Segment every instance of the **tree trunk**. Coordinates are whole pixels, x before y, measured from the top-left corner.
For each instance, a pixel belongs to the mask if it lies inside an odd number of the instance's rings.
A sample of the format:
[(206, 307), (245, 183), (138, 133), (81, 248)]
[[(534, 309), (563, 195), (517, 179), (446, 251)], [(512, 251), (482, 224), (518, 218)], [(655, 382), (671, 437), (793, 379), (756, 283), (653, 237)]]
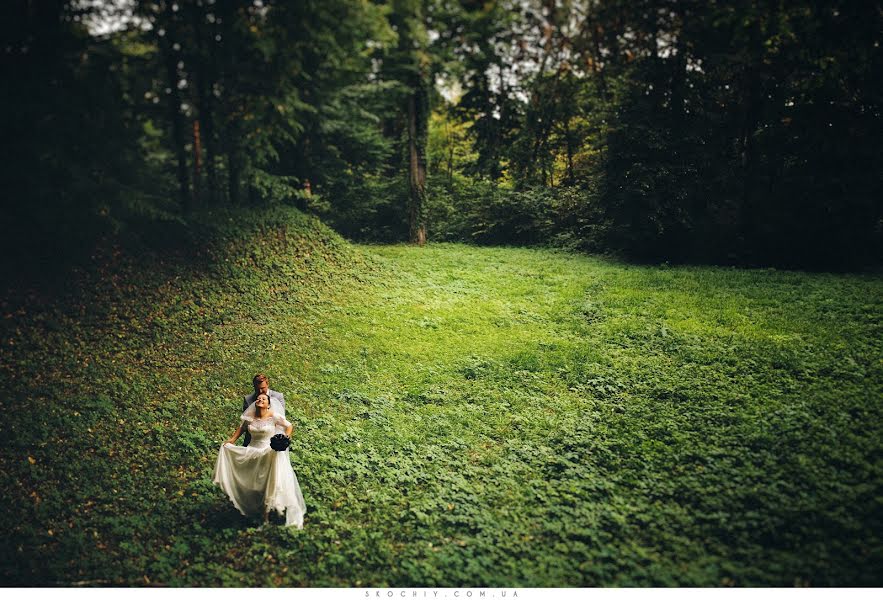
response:
[(687, 50), (686, 38), (687, 16), (687, 8), (681, 8), (676, 11), (679, 28), (675, 45), (676, 55), (673, 61), (673, 70), (671, 80), (671, 113), (675, 127), (680, 127), (684, 121), (685, 111), (686, 84)]
[(185, 145), (186, 135), (184, 117), (181, 111), (181, 96), (178, 86), (179, 76), (177, 68), (178, 57), (167, 42), (165, 63), (170, 95), (170, 118), (172, 125), (173, 145), (177, 160), (177, 176), (179, 188), (179, 201), (183, 210), (188, 213), (192, 208), (191, 202)]
[(603, 56), (601, 52), (601, 43), (600, 38), (602, 34), (600, 25), (593, 23), (590, 27), (592, 39), (592, 45), (593, 53), (591, 59), (593, 72), (598, 78), (600, 95), (603, 100), (607, 101), (607, 84), (604, 70), (602, 68), (602, 64)]
[(193, 206), (198, 206), (200, 202), (201, 191), (202, 165), (202, 145), (200, 127), (200, 123), (197, 118), (193, 123)]
[(205, 141), (206, 153), (206, 171), (208, 186), (209, 201), (213, 204), (217, 204), (218, 194), (218, 186), (216, 162), (217, 160), (217, 153), (214, 128), (214, 122), (212, 116), (212, 111), (211, 92), (206, 96), (210, 99), (204, 104), (199, 113), (203, 114), (204, 133), (203, 137)]
[(241, 174), (241, 167), (239, 159), (235, 151), (228, 151), (227, 156), (228, 186), (228, 197), (231, 204), (236, 205), (240, 203)]
[(447, 191), (451, 193), (453, 192), (454, 154), (454, 135), (451, 130), (450, 123), (446, 117), (445, 122), (445, 128), (447, 136), (448, 149), (447, 158)]
[[(761, 79), (763, 66), (763, 48), (761, 44), (760, 23), (754, 22), (751, 32), (751, 58), (744, 73), (743, 86), (742, 125), (739, 139), (743, 186), (740, 210), (741, 216), (741, 234), (748, 247), (757, 248), (758, 201), (755, 197), (757, 177), (757, 165), (754, 135), (760, 124), (763, 107), (763, 92)], [(755, 19), (761, 18), (755, 14)]]
[(197, 76), (197, 88), (200, 122), (202, 129), (202, 138), (206, 152), (205, 168), (208, 187), (208, 200), (210, 204), (216, 204), (218, 199), (218, 186), (216, 166), (217, 154), (214, 125), (214, 86), (216, 75), (216, 43), (214, 39), (217, 25), (213, 25), (206, 42), (201, 23), (195, 23), (194, 27), (197, 33), (197, 38), (201, 59)]
[(409, 238), (411, 242), (423, 246), (426, 241), (425, 208), (426, 200), (426, 141), (428, 133), (428, 96), (425, 83), (421, 76), (416, 87), (408, 98), (408, 146), (409, 168)]
[(573, 135), (571, 129), (571, 115), (567, 114), (563, 120), (564, 124), (564, 134), (566, 145), (566, 175), (565, 180), (568, 185), (573, 185), (575, 179), (573, 159), (574, 155), (574, 144)]

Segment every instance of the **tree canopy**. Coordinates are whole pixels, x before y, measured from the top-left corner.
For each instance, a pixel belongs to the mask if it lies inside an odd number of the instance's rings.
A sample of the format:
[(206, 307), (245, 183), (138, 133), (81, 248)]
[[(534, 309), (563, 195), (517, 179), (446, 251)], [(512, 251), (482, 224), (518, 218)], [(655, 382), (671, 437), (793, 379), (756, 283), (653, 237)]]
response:
[(592, 0), (424, 0), (288, 2), (277, 0), (85, 2), (44, 0), (4, 3), (2, 69), (7, 92), (0, 100), (4, 124), (2, 172), (10, 218), (4, 241), (11, 252), (27, 243), (23, 220), (42, 233), (46, 256), (138, 221), (178, 221), (194, 210), (225, 204), (291, 203), (319, 214), (348, 236), (384, 240), (460, 239), (484, 243), (539, 243), (618, 253), (644, 260), (673, 260), (834, 268), (880, 263), (883, 234), (881, 195), (881, 14), (877, 4), (834, 1), (777, 3)]

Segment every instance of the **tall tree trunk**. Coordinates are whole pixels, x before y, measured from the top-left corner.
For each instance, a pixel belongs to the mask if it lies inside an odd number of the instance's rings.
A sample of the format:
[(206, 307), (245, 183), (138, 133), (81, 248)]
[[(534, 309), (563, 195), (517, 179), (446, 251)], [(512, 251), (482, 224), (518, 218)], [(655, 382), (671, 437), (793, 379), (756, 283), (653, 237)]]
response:
[(600, 24), (593, 22), (590, 27), (592, 42), (592, 48), (593, 52), (591, 58), (591, 66), (594, 73), (598, 78), (600, 95), (603, 100), (607, 100), (607, 84), (604, 70), (602, 68), (603, 56), (601, 50), (601, 37), (602, 33)]
[(454, 157), (454, 135), (451, 130), (450, 123), (447, 118), (445, 121), (445, 127), (447, 135), (448, 148), (447, 159), (447, 191), (453, 193)]
[[(525, 179), (528, 180), (533, 177), (534, 167), (540, 157), (540, 151), (544, 149), (554, 124), (552, 115), (547, 102), (546, 102), (541, 113), (541, 125), (539, 129), (534, 131), (535, 135), (533, 141), (530, 161), (526, 166)], [(553, 90), (552, 94), (557, 98), (558, 90), (558, 79), (556, 75), (556, 79), (553, 85)], [(545, 160), (539, 160), (543, 164), (542, 168), (544, 183), (546, 178), (545, 171)]]
[(189, 186), (189, 182), (185, 144), (187, 135), (184, 117), (181, 111), (181, 95), (178, 87), (179, 77), (177, 66), (179, 58), (169, 43), (165, 43), (165, 60), (166, 72), (170, 93), (169, 114), (172, 125), (173, 145), (177, 160), (177, 177), (179, 189), (179, 201), (183, 210), (188, 213), (192, 208)]
[(759, 240), (757, 239), (758, 203), (755, 197), (758, 170), (754, 134), (760, 124), (763, 107), (763, 92), (761, 79), (763, 66), (763, 51), (759, 19), (759, 15), (755, 13), (751, 34), (750, 60), (745, 69), (743, 83), (742, 125), (739, 139), (743, 186), (740, 210), (741, 216), (741, 232), (744, 242), (751, 248), (757, 248)]
[(409, 184), (409, 238), (411, 242), (423, 246), (426, 241), (425, 206), (426, 202), (426, 142), (428, 134), (428, 95), (424, 79), (421, 75), (414, 91), (408, 96), (408, 130)]
[(241, 163), (236, 151), (230, 148), (227, 153), (228, 190), (229, 203), (236, 205), (240, 203), (241, 177)]
[(208, 186), (209, 201), (213, 204), (217, 204), (218, 194), (218, 190), (217, 169), (216, 165), (217, 157), (217, 150), (214, 127), (212, 93), (209, 91), (205, 96), (200, 111), (204, 128), (203, 138), (205, 143), (206, 153), (206, 171)]
[(492, 120), (494, 127), (494, 141), (498, 148), (494, 151), (494, 156), (492, 176), (492, 181), (497, 182), (503, 175), (503, 171), (501, 161), (501, 154), (504, 150), (505, 146), (504, 136), (507, 134), (505, 128), (509, 118), (509, 105), (508, 96), (509, 92), (506, 84), (505, 71), (503, 65), (498, 63), (498, 78), (499, 92), (496, 96), (497, 99), (496, 104), (500, 112), (500, 116), (499, 120)]
[(197, 207), (200, 203), (202, 171), (202, 144), (200, 128), (200, 121), (197, 119), (193, 121), (193, 142), (192, 146), (193, 150), (193, 205)]
[(673, 121), (676, 128), (682, 125), (685, 113), (686, 79), (687, 56), (686, 31), (688, 14), (686, 7), (680, 7), (676, 10), (678, 30), (676, 44), (676, 54), (673, 61), (673, 70), (671, 80), (671, 108)]
[(740, 160), (743, 173), (742, 179), (743, 183), (741, 210), (742, 234), (749, 246), (755, 246), (756, 220), (755, 209), (756, 204), (754, 196), (755, 184), (757, 178), (754, 135), (759, 123), (761, 106), (759, 78), (755, 69), (750, 69), (748, 74), (747, 91), (744, 98), (742, 131), (740, 133)]
[(216, 166), (217, 148), (215, 139), (214, 122), (214, 96), (213, 92), (216, 75), (216, 44), (215, 37), (218, 25), (213, 24), (206, 37), (204, 20), (205, 16), (205, 9), (193, 10), (193, 26), (196, 36), (198, 52), (200, 58), (196, 73), (198, 112), (201, 129), (201, 138), (206, 152), (205, 169), (208, 187), (208, 200), (211, 205), (217, 203), (218, 189)]

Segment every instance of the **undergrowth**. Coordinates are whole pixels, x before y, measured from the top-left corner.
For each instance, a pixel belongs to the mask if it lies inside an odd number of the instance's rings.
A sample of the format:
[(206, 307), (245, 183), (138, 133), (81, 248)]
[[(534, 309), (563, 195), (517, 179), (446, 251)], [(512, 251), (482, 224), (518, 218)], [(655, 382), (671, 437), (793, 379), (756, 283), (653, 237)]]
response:
[[(279, 208), (251, 224), (246, 212), (204, 214), (173, 253), (108, 243), (94, 262), (49, 293), (19, 289), (2, 304), (2, 378), (8, 442), (0, 453), (6, 499), (0, 573), (9, 585), (331, 586), (881, 585), (881, 436), (883, 284), (875, 277), (713, 268), (638, 267), (562, 252), (439, 244), (428, 246), (350, 246), (316, 220)], [(266, 527), (239, 515), (210, 480), (218, 447), (233, 429), (252, 375), (263, 370), (287, 400), (287, 415), (295, 424), (291, 455), (308, 507), (303, 531)]]

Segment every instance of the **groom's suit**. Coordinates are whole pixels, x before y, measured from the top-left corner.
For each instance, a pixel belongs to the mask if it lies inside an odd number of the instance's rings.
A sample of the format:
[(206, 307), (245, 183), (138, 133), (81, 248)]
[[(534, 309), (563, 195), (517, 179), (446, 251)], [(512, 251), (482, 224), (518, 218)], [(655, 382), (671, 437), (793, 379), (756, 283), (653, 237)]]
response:
[[(284, 418), (285, 416), (285, 402), (283, 394), (272, 390), (268, 390), (268, 395), (270, 398), (270, 410)], [(255, 402), (258, 393), (256, 392), (245, 397), (243, 404), (243, 412)], [(244, 446), (249, 446), (251, 439), (250, 434), (246, 427), (245, 435)], [(283, 427), (277, 425), (276, 433), (284, 433)]]

